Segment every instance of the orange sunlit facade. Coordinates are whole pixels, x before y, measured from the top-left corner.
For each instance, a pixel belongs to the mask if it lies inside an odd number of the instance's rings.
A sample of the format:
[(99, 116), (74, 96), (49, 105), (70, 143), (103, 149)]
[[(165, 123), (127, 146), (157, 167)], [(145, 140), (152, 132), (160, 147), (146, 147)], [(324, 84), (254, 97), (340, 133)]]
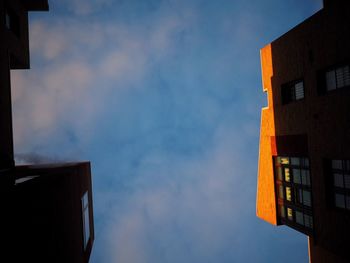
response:
[(267, 92), (268, 106), (262, 109), (261, 119), (260, 142), (257, 193), (257, 216), (273, 225), (285, 225), (309, 236), (309, 250), (310, 262), (350, 262), (350, 147), (350, 75), (350, 17), (348, 13), (350, 2), (341, 0), (333, 1), (324, 1), (324, 8), (308, 19), (262, 49), (261, 56), (263, 91)]

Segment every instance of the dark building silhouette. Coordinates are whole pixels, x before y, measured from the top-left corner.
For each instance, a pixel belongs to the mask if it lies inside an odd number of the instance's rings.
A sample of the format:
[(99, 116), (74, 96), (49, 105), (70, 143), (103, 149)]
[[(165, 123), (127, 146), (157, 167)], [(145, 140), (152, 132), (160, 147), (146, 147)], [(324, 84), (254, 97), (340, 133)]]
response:
[(16, 166), (14, 159), (12, 123), (11, 87), (10, 70), (23, 69), (29, 69), (28, 11), (48, 11), (48, 0), (0, 0), (0, 146), (0, 203), (1, 207), (0, 226), (0, 238), (2, 246), (0, 262), (55, 262), (88, 263), (94, 239), (94, 229), (92, 199), (91, 169), (89, 162), (36, 165)]
[(324, 8), (261, 50), (263, 89), (268, 94), (268, 106), (262, 109), (257, 196), (257, 216), (274, 225), (286, 225), (309, 236), (309, 254), (311, 262), (350, 262), (350, 47), (350, 1), (342, 0), (324, 0)]

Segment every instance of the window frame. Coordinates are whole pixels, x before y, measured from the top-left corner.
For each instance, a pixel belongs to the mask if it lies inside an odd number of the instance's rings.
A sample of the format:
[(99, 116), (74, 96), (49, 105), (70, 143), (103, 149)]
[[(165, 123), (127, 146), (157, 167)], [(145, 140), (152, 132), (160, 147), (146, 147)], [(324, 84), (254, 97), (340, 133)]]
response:
[[(314, 226), (313, 221), (313, 213), (312, 186), (310, 168), (310, 163), (308, 157), (290, 156), (281, 156), (273, 156), (273, 160), (275, 183), (277, 215), (278, 222), (289, 226), (299, 231), (309, 235), (313, 233)], [(309, 179), (307, 184), (303, 184), (301, 180), (301, 170), (307, 170)], [(300, 179), (299, 183), (295, 182), (294, 177), (294, 170), (299, 170), (299, 175)], [(304, 190), (309, 193), (309, 205), (304, 203)], [(298, 213), (302, 213), (302, 224), (296, 220)], [(288, 201), (287, 194), (287, 188), (291, 189), (291, 199)], [(289, 179), (286, 180), (285, 173), (286, 168), (289, 169)], [(280, 196), (280, 187), (283, 186), (283, 197)], [(282, 158), (288, 159), (288, 163), (283, 163)], [(298, 160), (298, 163), (293, 163), (292, 159)], [(301, 198), (301, 202), (297, 202), (298, 196)], [(297, 194), (301, 190), (301, 197)], [(288, 216), (290, 211), (292, 213), (290, 217)]]
[[(336, 159), (326, 159), (327, 167), (328, 178), (329, 192), (329, 198), (331, 207), (338, 211), (342, 211), (350, 214), (350, 159), (334, 158)], [(335, 197), (338, 195), (343, 195), (344, 207), (338, 206), (336, 202), (337, 198)], [(335, 175), (341, 176), (342, 181), (342, 185), (336, 185), (335, 179)], [(333, 161), (341, 161), (341, 168), (333, 167)], [(346, 177), (348, 178), (349, 182), (347, 185), (346, 181)]]
[[(281, 87), (281, 99), (282, 105), (285, 105), (299, 101), (303, 101), (305, 98), (305, 82), (303, 78), (301, 78), (282, 84)], [(301, 98), (297, 98), (297, 90), (296, 86), (301, 83), (302, 83), (302, 92), (303, 96)]]
[[(341, 91), (348, 90), (350, 90), (350, 79), (348, 85), (338, 86), (337, 83), (337, 70), (343, 69), (347, 67), (348, 67), (349, 75), (349, 79), (350, 77), (350, 61), (345, 61), (338, 63), (323, 69), (319, 70), (317, 76), (318, 74), (318, 81), (317, 85), (318, 95), (322, 95), (334, 93)], [(335, 76), (334, 78), (335, 84), (335, 88), (331, 89), (328, 89), (327, 81), (327, 74), (332, 73), (330, 72), (334, 72)], [(342, 80), (345, 82), (347, 78), (344, 76)]]

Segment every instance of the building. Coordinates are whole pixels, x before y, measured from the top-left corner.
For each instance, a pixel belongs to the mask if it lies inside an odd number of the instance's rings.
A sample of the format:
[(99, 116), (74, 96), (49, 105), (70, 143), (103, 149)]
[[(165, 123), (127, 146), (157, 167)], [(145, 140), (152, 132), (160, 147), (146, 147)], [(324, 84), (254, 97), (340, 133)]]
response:
[(10, 70), (30, 69), (29, 54), (28, 11), (48, 11), (49, 6), (47, 0), (0, 0), (0, 105), (0, 203), (2, 210), (0, 221), (2, 256), (8, 262), (55, 262), (88, 263), (94, 240), (94, 229), (92, 199), (91, 166), (89, 162), (18, 166), (15, 165), (13, 143), (12, 120), (11, 87)]
[(263, 91), (267, 92), (268, 106), (262, 109), (260, 139), (257, 196), (257, 216), (273, 225), (286, 225), (308, 236), (310, 262), (350, 262), (350, 114), (350, 1), (342, 0), (324, 0), (324, 8), (285, 34), (263, 48), (261, 52)]

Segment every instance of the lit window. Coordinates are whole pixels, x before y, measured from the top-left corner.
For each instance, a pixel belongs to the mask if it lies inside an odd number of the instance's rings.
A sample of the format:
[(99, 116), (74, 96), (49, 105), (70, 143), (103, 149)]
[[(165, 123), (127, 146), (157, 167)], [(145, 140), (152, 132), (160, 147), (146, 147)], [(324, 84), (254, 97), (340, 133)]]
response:
[(304, 98), (304, 85), (303, 81), (296, 81), (282, 85), (282, 103), (285, 104), (295, 101), (300, 100)]
[(300, 157), (275, 157), (275, 174), (277, 197), (279, 221), (305, 233), (310, 234), (313, 228), (312, 217), (312, 202), (311, 183), (309, 163), (308, 158)]
[(350, 210), (350, 160), (343, 160), (335, 159), (331, 161), (331, 173), (333, 185), (332, 190), (332, 194), (334, 201), (335, 207)]
[(83, 226), (84, 247), (85, 250), (86, 248), (86, 247), (90, 238), (90, 229), (89, 210), (89, 206), (88, 195), (88, 191), (86, 191), (81, 199), (82, 207)]
[(326, 81), (326, 87), (327, 91), (330, 91), (348, 86), (350, 86), (350, 72), (349, 65), (344, 66), (338, 67), (328, 71), (325, 73)]

